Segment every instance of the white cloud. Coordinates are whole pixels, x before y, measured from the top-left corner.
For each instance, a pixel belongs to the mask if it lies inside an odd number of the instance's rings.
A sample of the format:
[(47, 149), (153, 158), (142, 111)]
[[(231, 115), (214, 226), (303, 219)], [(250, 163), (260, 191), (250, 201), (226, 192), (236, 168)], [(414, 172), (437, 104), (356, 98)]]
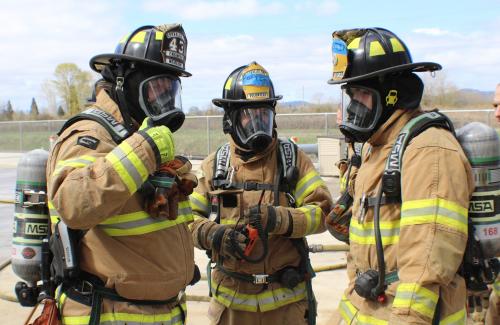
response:
[(252, 16), (281, 13), (285, 6), (279, 2), (274, 2), (266, 3), (266, 1), (252, 0), (238, 0), (228, 1), (224, 0), (216, 1), (208, 1), (204, 0), (192, 1), (183, 1), (179, 0), (171, 1), (155, 0), (145, 1), (143, 6), (146, 11), (152, 12), (165, 11), (178, 16), (183, 19), (190, 20), (198, 20), (222, 18), (246, 16)]
[(125, 31), (116, 17), (109, 14), (119, 5), (118, 1), (105, 2), (97, 0), (92, 0), (83, 2), (69, 1), (52, 1), (26, 0), (15, 2), (4, 2), (0, 14), (0, 51), (2, 55), (2, 64), (0, 68), (0, 102), (11, 100), (16, 109), (28, 109), (31, 102), (31, 97), (35, 97), (40, 105), (43, 100), (41, 85), (44, 80), (51, 78), (57, 64), (64, 62), (76, 63), (82, 69), (89, 70), (88, 59), (97, 53), (112, 52), (117, 42)]
[(284, 101), (301, 100), (304, 89), (304, 99), (308, 100), (313, 94), (322, 92), (325, 98), (330, 97), (332, 93), (337, 93), (337, 89), (326, 84), (326, 80), (329, 78), (331, 69), (330, 39), (328, 34), (315, 36), (295, 36), (291, 39), (274, 37), (262, 39), (248, 35), (242, 35), (204, 39), (195, 38), (190, 40), (190, 47), (188, 51), (187, 68), (194, 76), (183, 80), (184, 99), (187, 108), (192, 105), (203, 107), (210, 103), (210, 99), (221, 95), (223, 84), (229, 73), (239, 66), (247, 64), (254, 60), (265, 67), (269, 72), (277, 93), (284, 95)]
[(500, 64), (500, 36), (494, 33), (482, 32), (470, 32), (466, 34), (461, 34), (449, 31), (449, 34), (430, 37), (428, 35), (420, 34), (412, 35), (405, 40), (406, 43), (410, 49), (414, 62), (421, 61), (433, 61), (441, 64), (450, 82), (461, 88), (473, 88), (483, 90), (493, 90), (495, 86), (500, 80), (499, 70)]
[(413, 30), (413, 32), (417, 34), (421, 34), (433, 36), (441, 36), (450, 34), (450, 32), (449, 31), (438, 28), (418, 28)]

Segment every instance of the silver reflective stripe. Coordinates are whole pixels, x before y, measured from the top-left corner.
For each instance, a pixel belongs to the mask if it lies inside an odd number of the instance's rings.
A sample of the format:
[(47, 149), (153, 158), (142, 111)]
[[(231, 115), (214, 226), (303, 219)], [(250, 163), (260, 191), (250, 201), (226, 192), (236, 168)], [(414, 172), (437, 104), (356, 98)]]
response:
[(296, 191), (295, 196), (296, 198), (300, 198), (305, 192), (307, 190), (308, 190), (311, 185), (315, 182), (319, 180), (322, 180), (319, 174), (318, 174), (314, 176), (305, 183)]
[(136, 185), (136, 188), (140, 188), (143, 183), (142, 177), (141, 176), (138, 171), (136, 166), (132, 163), (128, 157), (128, 155), (124, 152), (120, 146), (118, 146), (114, 148), (112, 152), (116, 157), (123, 165), (133, 180)]
[(416, 208), (403, 210), (401, 213), (401, 218), (410, 217), (415, 217), (431, 215), (441, 215), (460, 222), (466, 224), (467, 224), (467, 216), (448, 209), (442, 206), (432, 206), (430, 207)]

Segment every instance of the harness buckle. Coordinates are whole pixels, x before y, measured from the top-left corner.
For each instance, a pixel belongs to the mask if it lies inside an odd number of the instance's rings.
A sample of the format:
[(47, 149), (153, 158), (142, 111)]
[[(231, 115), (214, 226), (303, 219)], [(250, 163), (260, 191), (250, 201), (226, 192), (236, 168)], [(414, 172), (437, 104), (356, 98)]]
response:
[(258, 183), (254, 182), (244, 182), (243, 187), (244, 190), (247, 191), (254, 191), (258, 190)]
[(253, 284), (269, 284), (268, 279), (269, 275), (267, 274), (253, 274)]
[(83, 280), (79, 289), (78, 290), (80, 294), (84, 295), (88, 295), (92, 294), (94, 287), (92, 283), (86, 280)]

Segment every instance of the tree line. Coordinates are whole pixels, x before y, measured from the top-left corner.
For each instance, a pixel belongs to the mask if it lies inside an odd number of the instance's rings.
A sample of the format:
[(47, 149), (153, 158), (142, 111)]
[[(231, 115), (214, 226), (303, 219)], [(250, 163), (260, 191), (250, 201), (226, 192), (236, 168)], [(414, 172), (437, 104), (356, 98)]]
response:
[[(41, 86), (47, 105), (44, 109), (40, 110), (37, 101), (33, 97), (29, 112), (22, 110), (15, 110), (10, 100), (0, 103), (0, 120), (4, 121), (15, 120), (31, 120), (64, 119), (77, 113), (84, 109), (93, 91), (95, 80), (90, 71), (81, 70), (75, 63), (61, 63), (55, 69), (52, 78), (43, 82)], [(421, 104), (424, 109), (441, 108), (489, 108), (492, 100), (493, 94), (489, 92), (483, 92), (459, 89), (448, 79), (445, 73), (441, 72), (434, 77), (424, 77), (425, 89)], [(320, 102), (324, 95), (323, 93), (315, 93), (312, 97), (310, 102), (301, 101), (293, 102), (278, 102), (277, 113), (299, 113), (336, 112), (341, 104), (337, 102)], [(194, 106), (184, 109), (187, 115), (222, 115), (224, 110), (209, 103), (205, 107), (201, 108)], [(338, 91), (332, 87), (332, 91)]]

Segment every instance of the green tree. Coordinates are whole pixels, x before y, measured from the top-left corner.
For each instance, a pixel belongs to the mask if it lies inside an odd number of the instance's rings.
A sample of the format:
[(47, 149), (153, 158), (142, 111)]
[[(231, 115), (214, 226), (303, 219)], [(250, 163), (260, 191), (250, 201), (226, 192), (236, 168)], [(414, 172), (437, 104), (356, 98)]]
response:
[(54, 73), (55, 79), (50, 82), (55, 86), (56, 92), (63, 102), (67, 112), (71, 115), (73, 115), (79, 112), (88, 97), (90, 96), (92, 88), (92, 76), (90, 72), (81, 70), (75, 63), (62, 63), (57, 66)]
[(65, 112), (62, 106), (60, 105), (59, 105), (57, 110), (57, 114), (59, 117), (63, 117), (65, 114)]
[(7, 105), (6, 103), (5, 115), (8, 121), (9, 120), (13, 120), (14, 112), (12, 105), (10, 100), (8, 100)]
[(35, 117), (39, 115), (39, 111), (38, 106), (35, 100), (35, 98), (32, 98), (32, 101), (30, 111), (30, 115), (34, 116)]

